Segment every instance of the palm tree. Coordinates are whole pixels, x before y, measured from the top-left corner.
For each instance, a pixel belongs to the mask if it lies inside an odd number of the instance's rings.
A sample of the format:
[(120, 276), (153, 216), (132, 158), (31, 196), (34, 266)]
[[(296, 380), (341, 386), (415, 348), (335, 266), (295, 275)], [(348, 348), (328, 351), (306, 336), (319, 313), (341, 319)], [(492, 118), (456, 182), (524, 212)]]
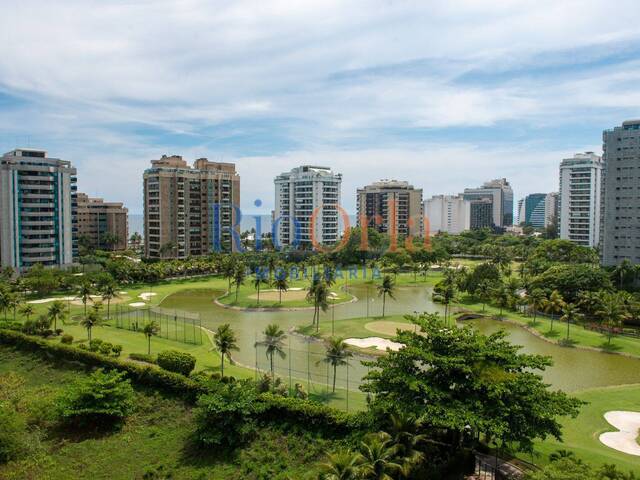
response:
[(537, 312), (545, 306), (546, 296), (542, 289), (536, 288), (527, 295), (527, 299), (528, 303), (533, 311), (533, 325), (536, 325)]
[(348, 365), (347, 358), (354, 356), (351, 351), (349, 351), (346, 342), (345, 344), (342, 337), (331, 337), (326, 348), (325, 357), (316, 363), (318, 364), (322, 362), (331, 365), (333, 368), (333, 381), (332, 392), (335, 393), (337, 367)]
[(4, 313), (4, 320), (7, 321), (7, 311), (10, 305), (11, 301), (10, 299), (11, 293), (8, 289), (0, 285), (0, 308)]
[(58, 319), (62, 319), (65, 313), (65, 304), (61, 301), (57, 300), (52, 303), (48, 310), (48, 315), (49, 319), (53, 321), (54, 327), (54, 331), (57, 330), (57, 323)]
[(395, 291), (395, 285), (393, 280), (391, 276), (385, 275), (382, 280), (382, 282), (377, 288), (379, 296), (382, 296), (383, 300), (382, 317), (384, 318), (385, 314), (386, 298), (387, 294), (391, 299), (395, 299), (393, 295)]
[(482, 302), (482, 311), (485, 312), (485, 307), (488, 300), (490, 299), (492, 291), (492, 287), (491, 282), (486, 280), (482, 280), (478, 285), (476, 290), (476, 294)]
[(635, 269), (633, 265), (628, 259), (625, 259), (615, 267), (613, 271), (613, 276), (618, 278), (618, 288), (622, 290), (625, 279), (627, 278), (635, 272)]
[(224, 377), (224, 363), (225, 355), (231, 362), (231, 352), (239, 350), (237, 343), (237, 339), (234, 332), (231, 328), (230, 324), (224, 324), (219, 326), (214, 334), (214, 341), (215, 349), (221, 354), (221, 376)]
[(159, 324), (155, 321), (150, 321), (143, 326), (142, 333), (146, 336), (148, 343), (148, 355), (152, 354), (151, 353), (151, 338), (159, 333), (160, 329)]
[(393, 480), (397, 477), (397, 473), (403, 468), (395, 461), (398, 451), (398, 447), (393, 445), (391, 437), (385, 432), (369, 435), (365, 440), (361, 442), (359, 450), (362, 457), (361, 474), (363, 479), (380, 480)]
[(616, 294), (608, 294), (604, 299), (601, 309), (596, 313), (607, 327), (608, 329), (608, 344), (610, 344), (614, 328), (615, 328), (621, 325), (628, 315)]
[(279, 294), (279, 303), (282, 304), (282, 292), (285, 291), (285, 292), (289, 289), (289, 285), (287, 279), (287, 275), (285, 271), (276, 275), (273, 281), (273, 286), (278, 290)]
[(306, 297), (307, 301), (313, 302), (314, 306), (314, 313), (313, 322), (316, 326), (316, 332), (319, 331), (320, 315), (320, 310), (326, 312), (328, 308), (328, 300), (329, 290), (325, 282), (318, 278), (314, 278), (310, 286)]
[(20, 308), (19, 313), (25, 317), (28, 322), (30, 317), (30, 316), (34, 314), (34, 309), (32, 305), (27, 303)]
[(320, 465), (320, 480), (357, 480), (362, 478), (360, 474), (360, 469), (363, 459), (362, 455), (346, 450), (342, 450), (329, 455), (326, 462)]
[(235, 303), (238, 299), (238, 293), (240, 286), (244, 284), (244, 282), (246, 275), (244, 264), (237, 264), (235, 269), (233, 278), (235, 287)]
[(256, 342), (255, 346), (266, 346), (266, 355), (270, 361), (270, 368), (272, 379), (274, 379), (274, 354), (276, 354), (282, 359), (286, 358), (283, 341), (286, 337), (285, 332), (276, 324), (269, 324), (264, 331), (264, 340)]
[(563, 315), (560, 320), (567, 322), (567, 332), (566, 339), (569, 339), (570, 330), (570, 326), (571, 322), (575, 322), (580, 318), (581, 314), (580, 314), (576, 305), (572, 303), (566, 303), (562, 309)]
[(92, 338), (92, 328), (102, 325), (102, 318), (97, 309), (93, 308), (80, 322), (81, 326), (82, 326), (87, 330), (88, 336), (88, 341), (91, 342)]
[(258, 271), (257, 273), (256, 271), (255, 277), (253, 283), (254, 287), (257, 291), (257, 304), (259, 307), (260, 303), (260, 287), (261, 285), (266, 283), (266, 279), (262, 276), (262, 273)]
[(428, 436), (420, 433), (424, 426), (423, 421), (415, 416), (404, 413), (401, 414), (393, 413), (390, 418), (391, 422), (389, 432), (392, 438), (393, 442), (398, 448), (398, 455), (404, 458), (405, 465), (405, 469), (410, 469), (418, 463), (424, 460), (424, 454), (419, 447), (428, 439)]
[(550, 331), (553, 331), (554, 316), (561, 313), (565, 305), (565, 302), (562, 297), (560, 293), (555, 289), (544, 303), (544, 312), (551, 314), (551, 326)]
[(80, 284), (78, 291), (78, 295), (82, 301), (84, 308), (84, 316), (87, 317), (87, 303), (91, 298), (92, 292), (92, 288), (90, 284), (86, 280)]
[(113, 282), (109, 282), (102, 287), (101, 291), (102, 299), (107, 301), (107, 320), (110, 320), (110, 301), (114, 298), (118, 297), (117, 289)]

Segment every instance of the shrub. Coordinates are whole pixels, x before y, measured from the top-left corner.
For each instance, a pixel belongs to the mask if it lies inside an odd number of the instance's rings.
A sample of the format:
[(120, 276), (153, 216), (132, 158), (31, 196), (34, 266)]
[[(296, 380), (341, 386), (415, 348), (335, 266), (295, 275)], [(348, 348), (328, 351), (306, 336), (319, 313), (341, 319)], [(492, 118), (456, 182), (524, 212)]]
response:
[(123, 348), (122, 345), (113, 345), (111, 349), (111, 351), (114, 357), (119, 357), (121, 353)]
[(156, 364), (156, 359), (154, 355), (145, 354), (137, 353), (129, 353), (129, 358), (133, 360), (138, 361), (144, 362), (152, 364)]
[(88, 351), (88, 347), (85, 343), (75, 346), (48, 342), (40, 338), (26, 335), (22, 333), (8, 330), (0, 330), (0, 344), (11, 345), (24, 351), (30, 351), (46, 353), (47, 358), (51, 356), (61, 360), (80, 362), (88, 366), (119, 370), (127, 372), (133, 381), (177, 395), (189, 402), (195, 402), (199, 395), (209, 390), (202, 385), (197, 383), (182, 375), (150, 366), (139, 365), (104, 356), (100, 354)]
[(55, 329), (55, 335), (58, 336), (62, 334), (63, 333), (63, 329), (57, 328), (59, 329)]
[(159, 353), (157, 359), (157, 364), (162, 368), (166, 370), (182, 374), (188, 376), (195, 367), (196, 361), (195, 357), (190, 354), (174, 350), (169, 350)]
[(130, 382), (126, 377), (126, 373), (114, 371), (104, 371), (100, 369), (93, 373), (87, 378), (77, 382), (69, 387), (57, 401), (58, 410), (63, 422), (75, 425), (86, 426), (94, 425), (99, 426), (112, 426), (122, 421), (131, 413), (134, 403), (134, 392)]
[(27, 442), (26, 426), (24, 422), (14, 409), (10, 408), (5, 404), (0, 404), (0, 464), (17, 459), (26, 448)]
[(246, 441), (253, 433), (255, 429), (255, 417), (264, 410), (264, 404), (258, 401), (258, 394), (254, 387), (244, 381), (230, 384), (223, 384), (214, 392), (203, 395), (198, 399), (196, 413), (196, 438), (203, 446), (213, 446), (225, 448), (234, 448)]
[(103, 343), (104, 342), (100, 339), (94, 339), (89, 342), (89, 350), (93, 352), (99, 352), (100, 348)]
[(103, 342), (99, 347), (98, 351), (102, 354), (107, 356), (111, 354), (113, 346), (114, 345), (108, 342)]
[(71, 345), (73, 341), (74, 337), (72, 335), (68, 334), (64, 334), (63, 336), (62, 334), (61, 340), (60, 340), (62, 344)]

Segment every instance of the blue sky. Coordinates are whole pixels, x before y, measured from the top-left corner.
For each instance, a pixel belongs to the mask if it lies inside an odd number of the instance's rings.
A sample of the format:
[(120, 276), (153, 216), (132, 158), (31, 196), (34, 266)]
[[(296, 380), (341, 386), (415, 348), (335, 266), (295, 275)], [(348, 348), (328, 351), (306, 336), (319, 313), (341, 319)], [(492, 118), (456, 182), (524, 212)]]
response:
[(508, 177), (517, 195), (556, 190), (558, 161), (579, 151), (601, 151), (601, 131), (640, 115), (640, 5), (637, 1), (619, 0), (614, 7), (602, 0), (527, 1), (517, 0), (398, 1), (284, 1), (127, 0), (104, 2), (85, 0), (23, 0), (4, 7), (0, 22), (0, 149), (5, 152), (19, 145), (44, 148), (53, 156), (71, 160), (78, 168), (79, 188), (89, 194), (125, 202), (133, 214), (142, 212), (142, 173), (151, 160), (165, 154), (182, 154), (189, 162), (199, 157), (235, 162), (242, 177), (242, 207), (252, 213), (254, 200), (261, 197), (266, 212), (273, 206), (273, 176), (303, 163), (328, 165), (343, 174), (343, 205), (353, 212), (356, 188), (382, 178), (406, 179), (424, 190), (424, 196), (458, 192), (494, 177)]

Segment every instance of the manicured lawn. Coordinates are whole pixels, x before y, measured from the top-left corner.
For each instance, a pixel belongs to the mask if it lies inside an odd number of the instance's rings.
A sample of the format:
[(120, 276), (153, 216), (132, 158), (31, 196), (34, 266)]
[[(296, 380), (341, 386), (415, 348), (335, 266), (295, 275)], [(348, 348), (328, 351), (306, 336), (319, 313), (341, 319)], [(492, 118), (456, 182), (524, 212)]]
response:
[[(609, 345), (607, 335), (585, 329), (581, 326), (571, 324), (569, 332), (569, 339), (576, 346), (584, 346), (596, 348), (612, 352), (623, 352), (640, 357), (640, 339), (630, 337), (618, 336), (613, 336)], [(567, 325), (557, 320), (553, 321), (553, 331), (551, 331), (551, 319), (544, 317), (538, 316), (534, 326), (532, 317), (503, 309), (503, 317), (534, 329), (543, 336), (556, 343), (564, 341), (566, 337)], [(482, 313), (482, 305), (467, 295), (456, 305), (475, 312)], [(485, 306), (485, 315), (499, 315), (500, 309), (490, 305)]]
[[(589, 403), (583, 407), (577, 419), (568, 419), (564, 421), (563, 438), (564, 442), (559, 442), (554, 439), (548, 439), (535, 445), (536, 454), (535, 463), (543, 464), (548, 462), (548, 455), (560, 449), (572, 450), (579, 458), (594, 465), (613, 463), (625, 470), (631, 470), (640, 475), (640, 461), (639, 457), (618, 452), (602, 444), (598, 439), (601, 433), (617, 430), (602, 417), (606, 412), (616, 410), (640, 412), (640, 385), (631, 385), (589, 390), (574, 395)], [(531, 461), (530, 455), (522, 455), (523, 459)]]
[[(395, 332), (391, 332), (380, 322), (395, 323), (411, 326), (411, 322), (405, 319), (403, 315), (388, 315), (383, 318), (382, 316), (374, 317), (363, 317), (347, 319), (335, 320), (333, 327), (330, 320), (321, 322), (319, 328), (318, 334), (323, 338), (327, 338), (333, 335), (345, 338), (363, 338), (375, 336), (386, 338), (391, 338), (395, 336)], [(316, 331), (315, 326), (309, 325), (296, 329), (301, 333), (308, 335), (316, 335)], [(364, 327), (369, 324), (373, 324), (368, 328)]]
[[(188, 344), (174, 341), (155, 336), (151, 338), (151, 353), (156, 354), (162, 351), (171, 349), (183, 351), (192, 354), (196, 359), (196, 371), (203, 371), (211, 373), (220, 371), (220, 356), (216, 351), (212, 351), (213, 345), (210, 339), (212, 334), (203, 329), (203, 345)], [(93, 328), (92, 338), (101, 340), (116, 344), (122, 345), (123, 349), (121, 358), (127, 360), (129, 353), (147, 353), (147, 339), (142, 333), (108, 326)], [(84, 328), (76, 324), (68, 324), (63, 326), (64, 332), (73, 335), (75, 344), (86, 343), (87, 333)], [(239, 378), (253, 378), (254, 374), (251, 370), (232, 365), (225, 361), (225, 374)], [(59, 338), (53, 337), (49, 341), (58, 342)]]
[[(279, 292), (275, 291), (273, 286), (266, 284), (261, 286), (260, 303), (258, 303), (257, 292), (253, 285), (253, 278), (249, 277), (245, 282), (238, 290), (237, 301), (235, 287), (232, 286), (231, 291), (227, 294), (218, 298), (218, 301), (226, 305), (247, 308), (312, 308), (314, 305), (306, 300), (306, 296), (307, 290), (310, 284), (310, 280), (297, 280), (289, 282), (289, 291), (282, 293), (282, 302), (279, 301)], [(336, 282), (329, 290), (336, 295), (329, 299), (329, 303), (339, 303), (351, 300), (353, 297), (347, 293), (342, 288), (342, 283)]]
[(140, 479), (152, 472), (157, 474), (143, 478), (202, 479), (247, 479), (288, 478), (317, 479), (316, 466), (326, 451), (335, 449), (335, 445), (310, 433), (288, 434), (269, 427), (260, 427), (254, 440), (230, 455), (211, 450), (195, 450), (191, 445), (190, 438), (195, 427), (191, 407), (174, 398), (167, 398), (151, 390), (138, 388), (136, 392), (136, 410), (120, 430), (92, 435), (76, 431), (64, 431), (56, 428), (55, 418), (46, 414), (54, 411), (54, 400), (69, 383), (86, 375), (85, 370), (78, 370), (66, 364), (55, 364), (38, 356), (0, 346), (0, 398), (13, 403), (17, 411), (31, 424), (28, 450), (20, 460), (0, 466), (0, 478), (7, 480), (41, 479), (62, 480), (73, 478), (120, 480)]

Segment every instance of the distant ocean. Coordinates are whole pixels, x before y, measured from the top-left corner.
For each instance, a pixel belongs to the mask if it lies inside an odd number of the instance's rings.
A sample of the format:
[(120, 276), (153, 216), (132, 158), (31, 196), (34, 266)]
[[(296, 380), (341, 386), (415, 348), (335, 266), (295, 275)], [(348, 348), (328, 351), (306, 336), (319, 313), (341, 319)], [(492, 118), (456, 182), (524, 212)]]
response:
[[(242, 216), (241, 223), (241, 232), (249, 231), (253, 228), (256, 228), (256, 221), (255, 217), (259, 216), (261, 223), (261, 229), (263, 233), (271, 230), (272, 226), (271, 215), (252, 215), (248, 214)], [(135, 232), (137, 232), (144, 236), (144, 217), (140, 214), (129, 214), (129, 235), (131, 235)], [(349, 219), (351, 226), (356, 226), (356, 216), (350, 214)]]

